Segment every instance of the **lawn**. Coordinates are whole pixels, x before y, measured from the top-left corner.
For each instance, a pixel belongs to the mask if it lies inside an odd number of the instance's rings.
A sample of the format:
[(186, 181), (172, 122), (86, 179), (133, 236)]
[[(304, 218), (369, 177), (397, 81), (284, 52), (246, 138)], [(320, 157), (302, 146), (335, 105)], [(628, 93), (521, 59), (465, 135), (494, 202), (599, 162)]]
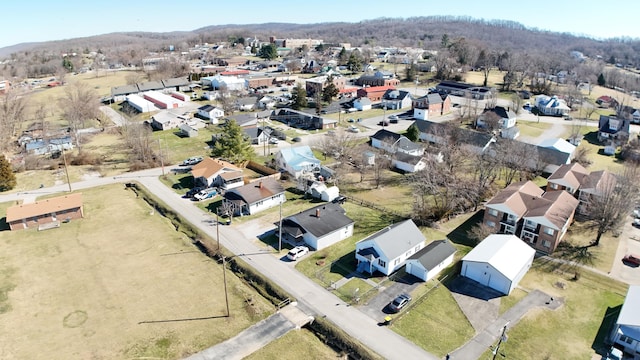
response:
[(155, 143), (152, 147), (155, 151), (162, 149), (162, 154), (165, 160), (165, 165), (170, 164), (179, 164), (185, 159), (194, 156), (208, 156), (211, 154), (210, 143), (214, 133), (218, 132), (217, 127), (211, 125), (199, 130), (197, 137), (183, 137), (178, 135), (179, 133), (178, 129), (174, 129), (162, 131), (154, 131), (152, 135)]
[[(557, 257), (580, 262), (588, 266), (593, 267), (604, 272), (610, 272), (619, 243), (618, 239), (612, 236), (609, 231), (603, 235), (599, 245), (597, 246), (588, 247), (586, 256), (578, 256), (576, 251), (564, 253), (560, 247), (553, 255)], [(595, 238), (595, 233), (589, 221), (575, 221), (568, 230), (563, 239), (563, 243), (578, 247), (588, 246)]]
[(441, 285), (436, 286), (437, 282), (431, 281), (417, 290), (423, 294), (414, 293), (414, 303), (397, 319), (392, 322), (391, 329), (428, 351), (440, 357), (459, 347), (472, 338), (475, 332), (468, 320), (447, 288)]
[[(627, 285), (618, 282), (584, 270), (578, 281), (572, 280), (575, 272), (570, 268), (537, 260), (520, 284), (526, 288), (542, 290), (557, 298), (564, 297), (565, 304), (554, 312), (539, 310), (530, 312), (517, 324), (508, 330), (508, 341), (501, 346), (501, 350), (509, 359), (528, 359), (537, 354), (534, 358), (555, 359), (591, 359), (595, 352), (604, 350), (603, 337), (610, 330), (608, 326), (610, 319), (605, 318), (605, 314), (622, 303), (627, 290)], [(492, 355), (488, 350), (480, 359), (490, 359)]]
[[(468, 83), (482, 85), (484, 80), (484, 73), (480, 71), (469, 71), (464, 74), (464, 81)], [(504, 72), (496, 70), (491, 70), (489, 74), (487, 86), (491, 87), (496, 87), (503, 82)]]
[(520, 135), (525, 137), (536, 138), (542, 134), (546, 130), (552, 127), (554, 125), (550, 123), (541, 122), (543, 123), (527, 121), (520, 121), (517, 125), (520, 130)]
[[(137, 358), (170, 359), (181, 358), (229, 338), (272, 313), (273, 308), (251, 288), (234, 276), (227, 276), (231, 318), (226, 315), (221, 266), (199, 252), (183, 234), (175, 232), (174, 227), (132, 192), (124, 190), (121, 184), (83, 191), (85, 218), (42, 232), (27, 230), (13, 232), (3, 231), (0, 240), (3, 251), (0, 260), (0, 309), (3, 313), (0, 332), (12, 335), (0, 338), (4, 358), (29, 359), (43, 357), (42, 349), (46, 347), (47, 358)], [(10, 204), (4, 203), (0, 207), (2, 214)], [(117, 223), (117, 235), (112, 225)]]
[(290, 332), (270, 343), (254, 353), (244, 358), (244, 360), (296, 360), (300, 359), (311, 360), (319, 360), (339, 358), (340, 354), (327, 346), (312, 332), (303, 328), (300, 330)]

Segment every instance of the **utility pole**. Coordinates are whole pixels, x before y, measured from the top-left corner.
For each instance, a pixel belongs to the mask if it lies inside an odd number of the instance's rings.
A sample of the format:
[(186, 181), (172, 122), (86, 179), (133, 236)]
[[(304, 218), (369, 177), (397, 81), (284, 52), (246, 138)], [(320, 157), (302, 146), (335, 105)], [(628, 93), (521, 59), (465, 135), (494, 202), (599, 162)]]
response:
[(165, 176), (164, 162), (163, 157), (161, 144), (160, 139), (157, 139), (158, 143), (159, 151), (159, 155), (161, 163), (162, 171), (162, 176)]
[(493, 351), (493, 356), (492, 360), (495, 360), (499, 351), (500, 346), (502, 342), (507, 340), (506, 334), (506, 330), (509, 323), (509, 320), (503, 327), (501, 335), (497, 344), (494, 350)]
[(231, 316), (230, 315), (227, 286), (226, 277), (226, 258), (222, 253), (223, 269), (223, 277), (225, 296), (225, 301), (226, 305), (227, 317)]
[(219, 212), (219, 208), (220, 207), (216, 208), (216, 232), (217, 248), (218, 253), (220, 251), (220, 247), (219, 228), (220, 217)]
[(62, 148), (62, 153), (64, 165), (65, 172), (68, 184), (69, 192), (73, 192), (72, 191), (69, 174), (68, 170), (68, 166), (65, 153), (64, 144), (63, 144), (61, 148)]
[(283, 203), (282, 199), (280, 199), (279, 220), (279, 227), (278, 246), (278, 252), (282, 251), (281, 250), (281, 246), (282, 228), (282, 203)]

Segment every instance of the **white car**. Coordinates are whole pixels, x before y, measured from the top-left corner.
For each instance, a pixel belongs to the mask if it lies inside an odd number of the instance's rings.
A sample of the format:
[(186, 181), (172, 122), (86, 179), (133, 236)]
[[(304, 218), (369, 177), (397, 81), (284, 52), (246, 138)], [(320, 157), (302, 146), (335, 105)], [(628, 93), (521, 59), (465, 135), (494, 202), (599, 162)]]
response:
[(277, 138), (273, 137), (272, 136), (269, 140), (269, 143), (272, 144), (278, 144), (279, 142), (279, 140)]
[(191, 157), (183, 161), (182, 164), (184, 166), (195, 165), (199, 163), (203, 160), (203, 157), (199, 156), (195, 157)]
[(288, 252), (287, 256), (290, 260), (295, 261), (309, 252), (309, 248), (305, 246), (296, 246)]

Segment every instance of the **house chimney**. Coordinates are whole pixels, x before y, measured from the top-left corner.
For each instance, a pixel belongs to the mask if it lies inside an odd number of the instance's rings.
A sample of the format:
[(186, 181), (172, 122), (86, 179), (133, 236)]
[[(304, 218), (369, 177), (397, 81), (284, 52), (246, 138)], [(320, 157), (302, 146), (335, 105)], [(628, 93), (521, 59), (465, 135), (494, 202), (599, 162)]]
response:
[(263, 189), (263, 183), (261, 180), (259, 183), (259, 188), (262, 189)]
[(316, 209), (316, 217), (319, 218), (320, 216), (320, 209)]

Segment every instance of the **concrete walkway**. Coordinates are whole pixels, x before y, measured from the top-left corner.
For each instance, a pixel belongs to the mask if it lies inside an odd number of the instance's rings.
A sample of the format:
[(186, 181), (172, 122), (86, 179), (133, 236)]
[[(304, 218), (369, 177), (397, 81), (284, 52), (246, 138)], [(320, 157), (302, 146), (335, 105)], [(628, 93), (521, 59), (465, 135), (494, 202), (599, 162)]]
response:
[(299, 309), (298, 309), (295, 303), (285, 307), (275, 314), (243, 331), (234, 337), (222, 343), (213, 346), (205, 350), (186, 358), (188, 360), (240, 360), (260, 349), (272, 341), (277, 339), (294, 329), (299, 329), (311, 321), (313, 321), (313, 317), (307, 315)]
[(523, 316), (530, 310), (534, 308), (544, 308), (554, 310), (560, 307), (564, 302), (564, 298), (552, 298), (547, 294), (538, 290), (534, 290), (510, 309), (487, 326), (473, 338), (460, 348), (451, 353), (451, 359), (462, 359), (466, 360), (473, 359), (478, 359), (485, 352), (495, 346), (502, 332), (504, 326), (507, 326), (507, 334), (510, 327), (518, 323)]

